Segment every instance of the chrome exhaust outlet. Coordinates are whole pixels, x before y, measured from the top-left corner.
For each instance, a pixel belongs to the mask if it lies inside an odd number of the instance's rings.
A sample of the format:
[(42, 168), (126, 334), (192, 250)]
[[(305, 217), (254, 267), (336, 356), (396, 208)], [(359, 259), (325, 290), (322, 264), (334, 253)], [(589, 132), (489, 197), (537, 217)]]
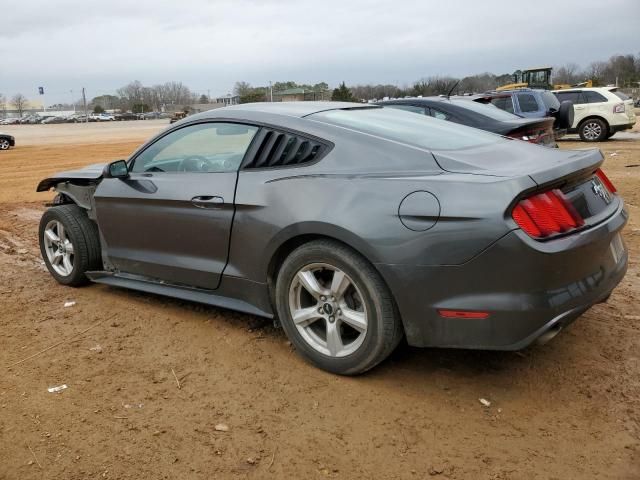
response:
[(539, 337), (538, 338), (536, 342), (537, 344), (541, 345), (545, 344), (551, 340), (562, 330), (562, 326), (560, 325), (555, 325), (544, 333)]

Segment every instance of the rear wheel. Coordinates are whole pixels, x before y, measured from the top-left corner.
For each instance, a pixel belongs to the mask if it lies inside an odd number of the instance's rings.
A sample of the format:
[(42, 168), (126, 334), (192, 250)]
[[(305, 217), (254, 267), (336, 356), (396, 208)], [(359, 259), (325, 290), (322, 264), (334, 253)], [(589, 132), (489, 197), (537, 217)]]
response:
[(61, 284), (72, 286), (79, 286), (89, 282), (84, 272), (102, 268), (101, 255), (98, 230), (96, 224), (88, 218), (85, 210), (74, 204), (66, 204), (49, 208), (43, 215), (40, 222), (39, 233), (40, 248), (43, 259), (51, 275)]
[(606, 139), (608, 134), (608, 128), (607, 124), (603, 120), (595, 118), (585, 120), (580, 126), (579, 129), (579, 135), (583, 141), (593, 142), (597, 142), (602, 141)]
[(276, 300), (278, 314), (286, 334), (301, 355), (320, 368), (337, 374), (352, 375), (365, 372), (385, 359), (394, 349), (402, 338), (403, 332), (398, 312), (389, 290), (380, 275), (366, 259), (346, 246), (330, 240), (317, 240), (301, 246), (286, 258), (279, 272), (276, 284)]
[(10, 143), (8, 139), (3, 138), (1, 139), (0, 140), (0, 150), (8, 150), (10, 147)]

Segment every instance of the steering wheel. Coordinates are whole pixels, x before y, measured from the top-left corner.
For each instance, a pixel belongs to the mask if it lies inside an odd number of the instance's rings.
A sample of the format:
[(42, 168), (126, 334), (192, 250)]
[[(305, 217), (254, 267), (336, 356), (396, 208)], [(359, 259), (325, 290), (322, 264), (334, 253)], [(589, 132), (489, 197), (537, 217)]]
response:
[(177, 170), (183, 172), (202, 172), (208, 170), (209, 162), (204, 156), (198, 155), (192, 155), (182, 159), (178, 166)]

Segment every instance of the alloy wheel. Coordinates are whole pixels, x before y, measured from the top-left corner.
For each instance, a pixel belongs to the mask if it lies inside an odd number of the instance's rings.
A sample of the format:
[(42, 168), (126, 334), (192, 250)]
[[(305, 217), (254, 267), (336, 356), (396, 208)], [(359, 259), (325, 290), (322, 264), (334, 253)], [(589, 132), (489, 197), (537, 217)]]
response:
[(8, 150), (10, 146), (10, 144), (9, 140), (5, 139), (0, 139), (0, 150)]
[(289, 290), (289, 307), (292, 320), (298, 332), (308, 345), (320, 353), (333, 357), (343, 357), (354, 353), (362, 344), (367, 333), (368, 321), (367, 313), (362, 295), (358, 287), (351, 278), (338, 268), (324, 263), (315, 263), (306, 266), (299, 270), (291, 283)]
[(47, 257), (52, 268), (60, 275), (65, 277), (72, 274), (74, 263), (74, 246), (68, 236), (62, 223), (56, 220), (52, 220), (46, 224), (44, 231), (44, 246)]
[(594, 140), (600, 137), (602, 133), (602, 126), (597, 122), (589, 122), (583, 127), (583, 131), (584, 137), (590, 140)]

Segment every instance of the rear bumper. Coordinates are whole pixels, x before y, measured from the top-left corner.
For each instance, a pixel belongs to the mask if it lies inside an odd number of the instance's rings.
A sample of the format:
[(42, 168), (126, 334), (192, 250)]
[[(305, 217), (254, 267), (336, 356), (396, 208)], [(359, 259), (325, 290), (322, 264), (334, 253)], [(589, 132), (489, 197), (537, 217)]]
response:
[[(536, 242), (519, 230), (510, 232), (480, 254), (464, 264), (456, 266), (435, 266), (377, 265), (391, 287), (399, 307), (408, 341), (412, 346), (508, 350), (518, 350), (569, 324), (594, 304), (604, 301), (625, 275), (628, 261), (626, 249), (614, 256), (612, 242), (627, 221), (627, 214), (621, 203), (619, 209), (608, 220), (589, 230), (546, 242)], [(461, 319), (441, 318), (436, 309), (486, 311), (491, 314), (485, 319)]]
[(624, 124), (614, 125), (610, 125), (609, 129), (611, 133), (613, 133), (633, 128), (636, 122), (634, 120), (633, 122)]

